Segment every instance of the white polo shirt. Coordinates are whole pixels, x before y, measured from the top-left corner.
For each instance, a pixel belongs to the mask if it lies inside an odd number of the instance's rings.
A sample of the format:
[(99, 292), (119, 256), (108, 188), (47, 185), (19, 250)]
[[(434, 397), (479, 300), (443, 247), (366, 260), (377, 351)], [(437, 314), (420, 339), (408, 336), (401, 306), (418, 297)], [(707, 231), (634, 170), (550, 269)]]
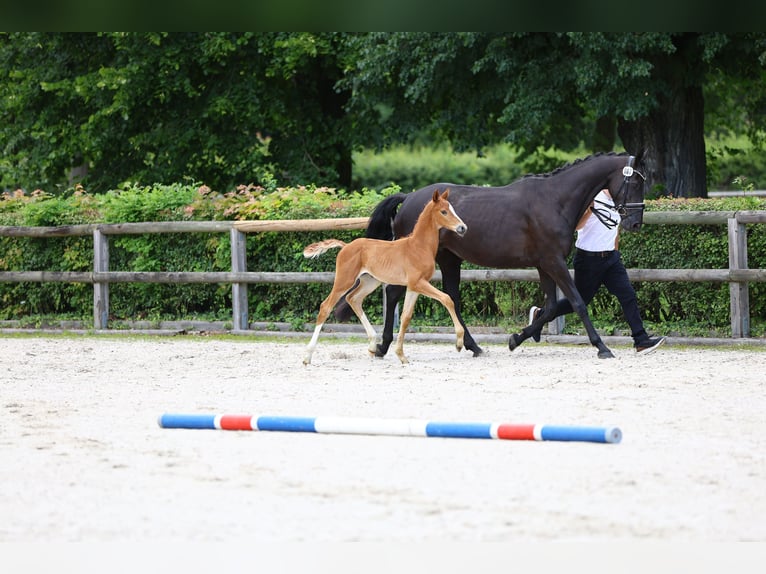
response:
[(577, 231), (576, 247), (588, 251), (598, 252), (615, 250), (621, 217), (614, 209), (614, 204), (610, 196), (601, 190), (595, 197), (593, 208), (600, 211), (603, 216), (615, 224), (610, 226), (604, 223), (591, 211), (583, 227)]

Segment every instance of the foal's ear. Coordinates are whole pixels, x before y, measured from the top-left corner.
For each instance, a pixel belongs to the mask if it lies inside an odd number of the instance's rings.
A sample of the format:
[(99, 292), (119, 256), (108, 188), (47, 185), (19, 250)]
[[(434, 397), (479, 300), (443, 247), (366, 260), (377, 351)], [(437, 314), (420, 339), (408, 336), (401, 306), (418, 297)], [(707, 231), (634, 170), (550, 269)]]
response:
[(440, 198), (439, 193), (437, 188), (433, 193), (432, 200), (434, 202), (438, 202)]
[(442, 199), (444, 200), (448, 200), (449, 194), (449, 188), (447, 188), (441, 196)]

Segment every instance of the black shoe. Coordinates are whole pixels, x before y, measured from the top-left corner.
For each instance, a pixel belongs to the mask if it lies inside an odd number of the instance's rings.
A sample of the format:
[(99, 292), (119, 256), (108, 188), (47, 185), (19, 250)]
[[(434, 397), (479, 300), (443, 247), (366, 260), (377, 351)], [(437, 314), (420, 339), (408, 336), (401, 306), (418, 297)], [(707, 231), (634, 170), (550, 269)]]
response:
[[(539, 315), (542, 311), (542, 309), (536, 306), (532, 306), (529, 311), (529, 315), (528, 324), (531, 324)], [(532, 334), (532, 337), (535, 342), (540, 342), (541, 338), (541, 328)]]
[(635, 345), (636, 353), (639, 354), (649, 354), (655, 350), (665, 342), (666, 338), (664, 337), (657, 338), (650, 338)]

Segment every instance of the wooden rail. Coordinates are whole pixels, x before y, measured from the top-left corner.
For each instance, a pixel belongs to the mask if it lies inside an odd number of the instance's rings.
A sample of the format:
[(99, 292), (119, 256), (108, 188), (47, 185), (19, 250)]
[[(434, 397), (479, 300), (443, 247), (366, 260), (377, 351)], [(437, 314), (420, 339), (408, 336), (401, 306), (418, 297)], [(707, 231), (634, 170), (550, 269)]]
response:
[[(0, 226), (0, 236), (43, 238), (92, 235), (94, 243), (94, 266), (91, 272), (34, 271), (0, 271), (0, 282), (73, 282), (94, 284), (94, 329), (108, 329), (109, 285), (113, 283), (228, 283), (232, 284), (233, 330), (248, 330), (247, 285), (255, 283), (333, 283), (333, 272), (262, 272), (246, 271), (245, 233), (259, 232), (360, 230), (366, 228), (368, 218), (337, 219), (185, 222), (157, 222), (73, 225), (50, 227), (24, 227)], [(714, 212), (710, 211), (647, 212), (644, 216), (645, 225), (727, 225), (729, 260), (729, 269), (628, 269), (630, 281), (693, 282), (728, 282), (730, 289), (732, 338), (750, 337), (748, 282), (766, 282), (766, 269), (749, 269), (747, 262), (747, 224), (766, 224), (766, 211)], [(231, 234), (232, 272), (122, 272), (109, 270), (109, 236), (116, 235), (170, 233), (226, 233)], [(482, 269), (461, 271), (462, 281), (540, 281), (535, 269)], [(554, 332), (560, 332), (563, 323), (559, 321), (558, 326), (552, 324)], [(442, 275), (437, 271), (432, 280), (439, 281)]]

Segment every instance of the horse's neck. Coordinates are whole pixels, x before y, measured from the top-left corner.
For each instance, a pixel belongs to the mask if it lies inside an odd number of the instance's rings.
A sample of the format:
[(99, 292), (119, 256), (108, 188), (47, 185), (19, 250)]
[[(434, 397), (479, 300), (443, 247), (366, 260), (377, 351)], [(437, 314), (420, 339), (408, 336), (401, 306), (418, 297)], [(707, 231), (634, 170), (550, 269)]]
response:
[(429, 204), (418, 218), (411, 234), (407, 237), (410, 243), (417, 244), (432, 251), (435, 255), (438, 248), (439, 238), (439, 227), (434, 223), (432, 215), (433, 210)]
[(565, 185), (558, 185), (554, 188), (560, 191), (560, 197), (559, 204), (567, 214), (567, 218), (572, 220), (576, 224), (588, 208), (597, 194), (606, 184), (606, 177), (602, 183), (595, 180), (588, 183), (583, 182), (578, 184), (575, 188)]

